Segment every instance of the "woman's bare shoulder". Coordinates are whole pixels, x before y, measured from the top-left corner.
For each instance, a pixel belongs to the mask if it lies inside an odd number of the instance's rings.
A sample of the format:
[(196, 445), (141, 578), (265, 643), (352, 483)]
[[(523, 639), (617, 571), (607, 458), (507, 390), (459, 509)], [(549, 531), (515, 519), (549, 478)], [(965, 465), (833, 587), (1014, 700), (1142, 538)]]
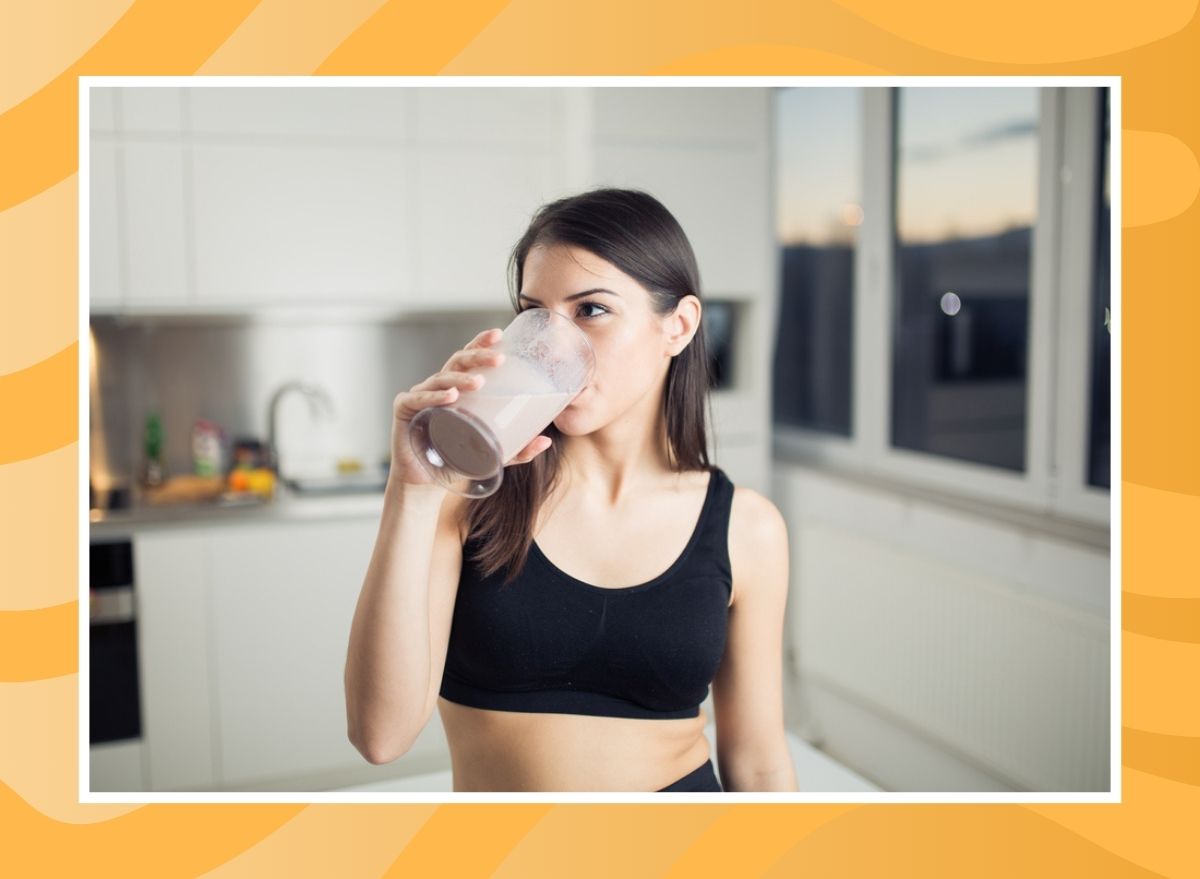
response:
[(764, 581), (761, 572), (772, 571), (781, 566), (786, 567), (788, 554), (788, 533), (785, 519), (775, 503), (763, 494), (749, 487), (735, 485), (731, 506), (728, 536), (728, 548), (733, 579), (733, 601), (750, 584)]
[(731, 541), (735, 536), (740, 541), (760, 542), (778, 537), (781, 532), (786, 533), (786, 524), (783, 516), (775, 503), (769, 498), (750, 487), (735, 485), (731, 504), (730, 521), (730, 533)]

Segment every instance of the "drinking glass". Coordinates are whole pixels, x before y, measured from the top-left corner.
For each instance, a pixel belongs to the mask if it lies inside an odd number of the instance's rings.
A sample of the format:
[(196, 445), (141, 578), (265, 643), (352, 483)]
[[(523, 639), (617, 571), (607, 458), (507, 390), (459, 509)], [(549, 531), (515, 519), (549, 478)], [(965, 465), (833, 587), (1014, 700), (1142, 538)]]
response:
[(504, 466), (562, 412), (590, 381), (595, 368), (595, 355), (588, 337), (570, 319), (543, 307), (523, 309), (502, 332), (501, 341), (492, 348), (505, 354), (502, 364), (478, 368), (485, 380), (481, 388), (461, 390), (454, 403), (422, 409), (410, 421), (409, 432), (413, 452), (429, 474), (448, 490), (465, 497), (480, 498), (493, 494), (502, 483)]

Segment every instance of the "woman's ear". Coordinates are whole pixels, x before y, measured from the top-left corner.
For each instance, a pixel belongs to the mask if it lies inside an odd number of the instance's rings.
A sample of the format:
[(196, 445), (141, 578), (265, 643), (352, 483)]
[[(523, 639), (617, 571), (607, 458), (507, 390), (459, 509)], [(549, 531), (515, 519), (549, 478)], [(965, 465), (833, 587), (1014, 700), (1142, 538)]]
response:
[(680, 298), (672, 314), (667, 318), (665, 326), (667, 349), (670, 357), (674, 357), (686, 348), (700, 327), (702, 312), (700, 298), (693, 294), (689, 294)]

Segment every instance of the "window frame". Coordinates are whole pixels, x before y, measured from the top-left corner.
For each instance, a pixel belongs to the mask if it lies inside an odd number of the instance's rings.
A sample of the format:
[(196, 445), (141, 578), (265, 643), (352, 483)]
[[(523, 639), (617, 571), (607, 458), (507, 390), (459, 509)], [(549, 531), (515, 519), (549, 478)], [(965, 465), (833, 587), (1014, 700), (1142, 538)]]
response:
[[(771, 424), (775, 456), (910, 491), (1035, 520), (1062, 519), (1074, 524), (1109, 529), (1111, 492), (1086, 485), (1087, 426), (1086, 389), (1090, 387), (1090, 354), (1086, 323), (1090, 305), (1094, 228), (1096, 149), (1096, 85), (1063, 87), (1039, 86), (1037, 213), (1032, 234), (1027, 374), (1026, 468), (1023, 473), (891, 445), (892, 331), (896, 279), (895, 188), (898, 87), (862, 87), (862, 196), (864, 217), (855, 243), (852, 412), (849, 438), (793, 425)], [(1112, 321), (1115, 326), (1118, 312), (1117, 150), (1110, 144), (1113, 252)], [(1114, 481), (1119, 480), (1118, 398), (1113, 382)], [(1110, 132), (1118, 132), (1119, 88), (1112, 81)], [(1119, 376), (1119, 355), (1113, 345), (1113, 376)], [(970, 87), (1008, 87), (1002, 81)], [(903, 88), (926, 87), (916, 81)]]
[[(1064, 89), (1065, 131), (1061, 185), (1064, 194), (1062, 243), (1063, 257), (1059, 281), (1064, 314), (1069, 316), (1059, 335), (1057, 373), (1060, 424), (1055, 443), (1055, 474), (1056, 508), (1066, 514), (1091, 521), (1108, 521), (1111, 490), (1090, 486), (1086, 477), (1090, 420), (1089, 404), (1092, 366), (1091, 335), (1087, 322), (1091, 317), (1095, 259), (1095, 215), (1099, 200), (1097, 188), (1100, 152), (1097, 141), (1101, 113), (1096, 88)], [(1116, 153), (1111, 132), (1120, 131), (1116, 123), (1117, 90), (1110, 91), (1110, 202), (1111, 270), (1119, 265), (1117, 219)], [(1112, 452), (1115, 466), (1119, 445), (1119, 399), (1115, 381), (1110, 388)], [(1117, 282), (1115, 275), (1110, 281), (1110, 327), (1115, 324)], [(1119, 346), (1112, 344), (1112, 376), (1119, 376)], [(1111, 469), (1111, 483), (1120, 477), (1118, 466)]]

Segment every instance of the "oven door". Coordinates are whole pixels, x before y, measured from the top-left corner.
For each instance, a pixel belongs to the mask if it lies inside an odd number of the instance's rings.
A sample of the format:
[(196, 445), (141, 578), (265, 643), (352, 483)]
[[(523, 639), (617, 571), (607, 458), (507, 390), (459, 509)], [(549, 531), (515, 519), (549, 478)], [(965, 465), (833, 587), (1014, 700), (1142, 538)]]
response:
[(92, 543), (90, 554), (91, 605), (89, 634), (90, 684), (90, 708), (89, 731), (91, 744), (141, 738), (142, 734), (137, 646), (135, 593), (132, 578), (132, 541), (123, 540), (106, 543)]

